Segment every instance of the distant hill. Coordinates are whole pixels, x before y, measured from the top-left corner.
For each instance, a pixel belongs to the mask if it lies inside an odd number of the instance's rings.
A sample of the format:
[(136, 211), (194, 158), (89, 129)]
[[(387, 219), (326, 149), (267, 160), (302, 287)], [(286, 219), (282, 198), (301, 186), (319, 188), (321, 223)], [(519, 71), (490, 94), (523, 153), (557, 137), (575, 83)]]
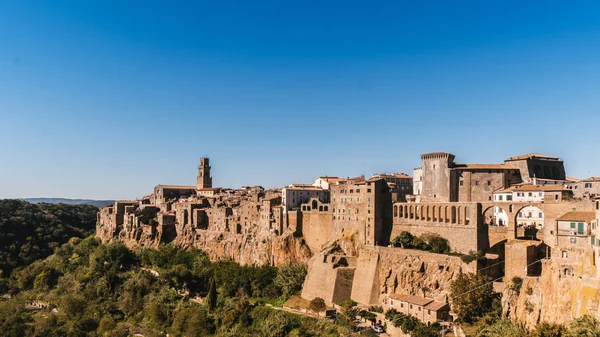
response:
[(55, 204), (62, 203), (74, 205), (80, 205), (87, 204), (92, 205), (98, 208), (101, 208), (108, 205), (114, 204), (115, 200), (101, 200), (79, 199), (55, 198), (24, 198), (25, 201), (32, 203), (48, 203)]

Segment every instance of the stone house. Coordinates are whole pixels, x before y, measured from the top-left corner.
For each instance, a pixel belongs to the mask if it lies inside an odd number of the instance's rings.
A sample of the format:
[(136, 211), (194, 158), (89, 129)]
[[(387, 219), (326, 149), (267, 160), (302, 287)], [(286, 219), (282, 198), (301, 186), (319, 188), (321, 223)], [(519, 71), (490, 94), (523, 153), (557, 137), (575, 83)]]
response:
[(557, 245), (566, 247), (583, 246), (595, 245), (595, 237), (591, 236), (592, 232), (592, 223), (595, 222), (596, 216), (596, 212), (578, 211), (571, 211), (556, 219), (556, 227), (555, 225)]
[(447, 303), (439, 302), (429, 298), (402, 294), (390, 294), (382, 301), (389, 309), (393, 308), (402, 313), (416, 317), (421, 321), (427, 324), (443, 321), (450, 321), (450, 308)]
[(573, 196), (577, 198), (589, 197), (593, 197), (600, 196), (600, 177), (591, 177), (586, 179), (574, 182), (567, 183), (568, 188), (573, 191)]

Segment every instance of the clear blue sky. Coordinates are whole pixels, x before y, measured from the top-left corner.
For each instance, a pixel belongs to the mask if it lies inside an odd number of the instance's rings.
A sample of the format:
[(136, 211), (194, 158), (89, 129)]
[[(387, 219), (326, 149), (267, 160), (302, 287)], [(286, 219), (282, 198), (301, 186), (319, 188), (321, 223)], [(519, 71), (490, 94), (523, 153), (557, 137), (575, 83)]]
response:
[(96, 198), (133, 198), (148, 194), (156, 183), (194, 185), (199, 156), (210, 155), (215, 185), (230, 187), (259, 184), (268, 187), (308, 181), (321, 174), (349, 176), (380, 171), (410, 172), (420, 164), (419, 153), (449, 150), (463, 163), (498, 163), (509, 156), (530, 152), (546, 153), (564, 158), (569, 176), (584, 177), (600, 174), (600, 3), (596, 1), (241, 1), (48, 1), (4, 0), (0, 4), (0, 198), (38, 196)]

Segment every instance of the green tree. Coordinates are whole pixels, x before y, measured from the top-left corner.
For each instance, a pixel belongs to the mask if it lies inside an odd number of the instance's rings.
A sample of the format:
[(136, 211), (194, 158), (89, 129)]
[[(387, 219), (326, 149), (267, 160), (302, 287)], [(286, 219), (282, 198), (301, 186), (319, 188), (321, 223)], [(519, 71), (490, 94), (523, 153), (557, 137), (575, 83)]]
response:
[(544, 322), (538, 325), (537, 325), (535, 329), (529, 333), (528, 337), (561, 337), (565, 336), (566, 331), (565, 327), (561, 325)]
[(412, 248), (413, 248), (413, 243), (414, 237), (411, 233), (404, 231), (399, 234), (399, 235), (395, 237), (392, 241), (394, 247), (399, 247), (407, 249)]
[(280, 287), (284, 296), (288, 297), (297, 293), (301, 290), (307, 273), (305, 265), (299, 264), (290, 264), (281, 267), (278, 271), (277, 275), (275, 279), (275, 284)]
[(212, 335), (215, 331), (215, 327), (213, 319), (209, 315), (205, 307), (197, 305), (189, 305), (177, 309), (174, 315), (172, 327), (174, 332), (178, 335), (185, 336), (205, 336)]
[(449, 253), (451, 249), (449, 244), (447, 240), (438, 235), (434, 235), (429, 238), (429, 244), (431, 248), (431, 251), (435, 253), (442, 254)]
[(491, 325), (487, 325), (478, 331), (476, 337), (522, 337), (527, 335), (526, 330), (521, 325), (507, 319), (501, 319)]
[(325, 311), (326, 307), (327, 307), (325, 302), (322, 298), (318, 297), (317, 297), (310, 301), (309, 305), (309, 309), (317, 313), (319, 313), (323, 311)]
[(211, 311), (215, 309), (217, 305), (217, 292), (216, 285), (214, 277), (211, 281), (209, 291), (206, 299), (208, 306)]
[(600, 337), (600, 322), (594, 317), (587, 315), (579, 318), (575, 318), (568, 326), (567, 330), (566, 337)]
[(471, 323), (477, 320), (493, 310), (493, 306), (494, 298), (498, 296), (493, 292), (493, 285), (489, 277), (479, 274), (468, 274), (462, 273), (451, 285), (450, 294), (453, 310), (456, 314), (458, 320), (462, 322)]

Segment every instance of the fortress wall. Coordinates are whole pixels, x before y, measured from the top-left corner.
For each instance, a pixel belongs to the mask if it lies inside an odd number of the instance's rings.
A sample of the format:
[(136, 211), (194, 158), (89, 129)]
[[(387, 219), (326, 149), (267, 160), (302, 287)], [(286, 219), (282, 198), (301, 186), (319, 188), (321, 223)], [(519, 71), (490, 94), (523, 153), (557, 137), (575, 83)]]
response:
[(379, 303), (379, 276), (378, 272), (379, 256), (378, 252), (365, 247), (364, 249), (359, 252), (359, 256), (357, 262), (357, 267), (355, 272), (351, 298), (358, 303), (363, 304), (375, 304)]
[(303, 212), (302, 217), (302, 234), (307, 244), (313, 252), (320, 252), (322, 249), (322, 245), (326, 243), (333, 235), (332, 230), (333, 216), (331, 213), (317, 212)]
[(403, 220), (401, 221), (395, 221), (393, 227), (391, 237), (393, 238), (400, 234), (403, 231), (409, 232), (413, 235), (417, 236), (430, 233), (435, 233), (447, 239), (450, 245), (452, 250), (461, 253), (467, 254), (471, 251), (475, 251), (479, 245), (478, 240), (478, 231), (476, 226), (465, 226), (446, 224), (431, 223), (420, 221), (417, 223), (411, 219), (394, 219), (397, 220)]
[(301, 297), (308, 300), (318, 297), (322, 298), (328, 305), (332, 305), (336, 301), (343, 300), (349, 298), (349, 294), (354, 274), (354, 268), (348, 268), (340, 267), (334, 269), (334, 263), (331, 262), (331, 256), (319, 254), (314, 256), (308, 263), (308, 272), (303, 287)]

